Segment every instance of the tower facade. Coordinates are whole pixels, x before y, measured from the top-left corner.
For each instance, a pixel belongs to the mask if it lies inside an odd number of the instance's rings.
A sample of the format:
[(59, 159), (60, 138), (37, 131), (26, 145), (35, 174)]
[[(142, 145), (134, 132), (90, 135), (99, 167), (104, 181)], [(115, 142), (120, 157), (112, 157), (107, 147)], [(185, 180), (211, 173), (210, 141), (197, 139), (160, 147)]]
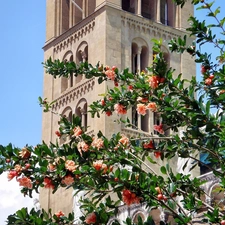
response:
[[(186, 35), (187, 20), (193, 13), (193, 5), (188, 1), (182, 10), (174, 5), (173, 0), (53, 0), (46, 0), (47, 13), (46, 26), (46, 42), (44, 48), (44, 58), (45, 62), (50, 56), (54, 61), (56, 59), (73, 61), (77, 63), (87, 61), (92, 64), (97, 64), (98, 61), (104, 65), (117, 66), (119, 70), (129, 68), (134, 74), (143, 70), (152, 63), (154, 53), (152, 50), (153, 43), (150, 39), (163, 39), (165, 56), (168, 63), (171, 67), (176, 69), (176, 73), (189, 74), (188, 79), (195, 75), (195, 66), (189, 55), (170, 54), (167, 47), (168, 40)], [(107, 82), (99, 84), (95, 78), (86, 80), (81, 74), (77, 77), (53, 79), (52, 75), (44, 74), (44, 97), (51, 101), (55, 101), (53, 107), (53, 111), (69, 118), (74, 114), (80, 117), (82, 121), (82, 125), (86, 127), (89, 134), (95, 134), (100, 130), (109, 138), (113, 133), (122, 132), (128, 136), (138, 134), (137, 130), (124, 127), (113, 122), (118, 118), (117, 114), (110, 117), (103, 115), (99, 118), (93, 118), (87, 113), (89, 104), (100, 98), (99, 94), (105, 93), (108, 87), (112, 87), (113, 83)], [(41, 190), (40, 203), (43, 208), (52, 208), (53, 213), (59, 210), (68, 213), (76, 209), (76, 200), (73, 196), (72, 190), (59, 189), (53, 196), (50, 190)], [(58, 128), (59, 115), (50, 113), (43, 114), (42, 138), (46, 143), (55, 142), (57, 138), (55, 132)], [(156, 114), (149, 112), (143, 117), (136, 116), (131, 109), (127, 116), (142, 130), (148, 133), (154, 133), (153, 126), (160, 118)], [(60, 139), (58, 143), (62, 144), (68, 140)], [(193, 39), (188, 38), (188, 42), (192, 43)]]

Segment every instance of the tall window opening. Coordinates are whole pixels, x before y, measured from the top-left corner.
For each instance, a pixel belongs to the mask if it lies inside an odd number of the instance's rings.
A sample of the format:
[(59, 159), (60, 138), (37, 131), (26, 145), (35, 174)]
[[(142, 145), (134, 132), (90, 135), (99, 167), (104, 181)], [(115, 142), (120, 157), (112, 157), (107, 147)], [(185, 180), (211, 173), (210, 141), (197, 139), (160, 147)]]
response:
[(122, 9), (129, 12), (134, 13), (135, 13), (135, 6), (136, 0), (122, 0)]
[[(88, 61), (88, 47), (87, 42), (82, 42), (79, 46), (76, 53), (76, 63), (79, 64), (79, 63)], [(80, 82), (82, 79), (83, 75), (81, 74), (77, 76), (75, 81), (76, 83), (76, 84)]]
[[(63, 92), (67, 90), (68, 88), (73, 87), (74, 83), (74, 78), (72, 73), (69, 79), (65, 77), (61, 77), (61, 92)], [(64, 55), (63, 60), (68, 62), (69, 60), (70, 62), (74, 61), (73, 53), (70, 51), (69, 51)]]
[(75, 24), (79, 23), (84, 17), (85, 19), (85, 8), (83, 8), (82, 0), (77, 0), (73, 1), (77, 4), (74, 4), (73, 8), (74, 10), (74, 20)]
[[(61, 116), (65, 117), (69, 122), (72, 122), (72, 117), (73, 113), (72, 112), (72, 108), (68, 106), (68, 107), (65, 108), (61, 114)], [(68, 137), (61, 136), (60, 141), (60, 143), (61, 145), (65, 143), (66, 142)]]
[(75, 112), (76, 116), (80, 117), (81, 119), (81, 123), (82, 127), (86, 128), (84, 129), (87, 130), (88, 121), (87, 116), (87, 103), (86, 99), (81, 99), (78, 103), (76, 107)]
[(160, 21), (162, 24), (169, 25), (168, 16), (168, 5), (167, 0), (161, 0), (160, 3)]
[(62, 1), (62, 5), (61, 20), (62, 18), (61, 25), (62, 23), (61, 32), (63, 33), (67, 30), (69, 29), (69, 22), (70, 6), (70, 0), (64, 0)]
[(142, 0), (142, 4), (141, 8), (142, 12), (141, 11), (142, 16), (149, 19), (153, 19), (155, 18), (156, 2), (155, 0)]

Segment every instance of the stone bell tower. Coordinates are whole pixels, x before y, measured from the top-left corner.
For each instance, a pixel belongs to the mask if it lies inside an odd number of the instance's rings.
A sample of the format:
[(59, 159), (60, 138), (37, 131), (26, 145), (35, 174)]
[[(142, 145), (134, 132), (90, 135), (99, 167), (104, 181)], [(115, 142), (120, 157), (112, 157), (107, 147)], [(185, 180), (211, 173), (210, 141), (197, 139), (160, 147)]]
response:
[[(44, 61), (49, 58), (72, 61), (77, 63), (87, 61), (92, 64), (96, 64), (99, 60), (102, 64), (111, 66), (115, 65), (120, 69), (130, 68), (132, 72), (139, 72), (145, 69), (152, 62), (153, 56), (151, 38), (157, 39), (162, 38), (164, 45), (165, 57), (169, 65), (176, 69), (176, 73), (190, 74), (190, 77), (195, 75), (195, 65), (188, 55), (169, 54), (167, 44), (169, 40), (186, 34), (187, 20), (190, 15), (193, 14), (193, 6), (188, 1), (182, 10), (174, 5), (173, 0), (46, 0), (46, 41), (44, 47)], [(44, 90), (43, 97), (55, 102), (53, 106), (53, 111), (63, 115), (70, 119), (73, 114), (81, 117), (83, 126), (86, 126), (89, 134), (94, 134), (100, 130), (107, 136), (109, 136), (120, 131), (128, 136), (138, 134), (137, 130), (125, 128), (113, 122), (119, 117), (113, 114), (110, 118), (102, 114), (100, 119), (92, 119), (87, 112), (89, 104), (95, 100), (100, 99), (99, 94), (106, 92), (108, 86), (114, 86), (111, 82), (99, 84), (94, 78), (88, 80), (83, 77), (82, 74), (77, 77), (53, 79), (50, 75), (44, 74)], [(52, 208), (53, 213), (59, 210), (61, 210), (67, 213), (72, 211), (74, 206), (74, 199), (72, 195), (72, 190), (59, 189), (53, 196), (50, 189), (42, 189), (40, 196), (40, 202), (43, 209)], [(58, 116), (50, 113), (43, 113), (42, 139), (47, 143), (55, 142), (57, 138), (55, 132), (58, 128)], [(142, 130), (146, 132), (153, 132), (153, 124), (161, 119), (158, 116), (150, 112), (144, 117), (135, 116), (131, 109), (128, 115), (133, 122)], [(61, 145), (68, 140), (60, 140)], [(188, 42), (191, 43), (193, 40), (189, 38)]]

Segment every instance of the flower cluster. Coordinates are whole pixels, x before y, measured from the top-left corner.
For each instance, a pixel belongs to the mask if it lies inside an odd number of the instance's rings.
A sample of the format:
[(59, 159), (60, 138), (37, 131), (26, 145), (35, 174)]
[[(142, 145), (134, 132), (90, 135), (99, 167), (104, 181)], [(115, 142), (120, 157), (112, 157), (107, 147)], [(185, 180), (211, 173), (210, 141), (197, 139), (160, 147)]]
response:
[(17, 180), (19, 183), (19, 185), (25, 187), (29, 189), (32, 189), (32, 185), (33, 187), (31, 179), (25, 176), (22, 177), (17, 179)]
[(98, 150), (104, 147), (104, 141), (100, 138), (94, 138), (91, 144), (91, 146), (98, 149)]
[(88, 224), (95, 224), (97, 219), (97, 217), (95, 213), (93, 212), (91, 213), (89, 213), (86, 217), (85, 222)]
[(73, 172), (75, 171), (78, 166), (78, 164), (77, 166), (73, 160), (66, 160), (65, 164), (65, 168), (70, 171)]
[(78, 150), (81, 156), (82, 156), (82, 152), (87, 152), (89, 149), (89, 145), (87, 144), (83, 141), (79, 142), (78, 141), (77, 148)]
[(156, 112), (157, 110), (157, 106), (155, 102), (151, 102), (146, 105), (142, 103), (137, 104), (137, 113), (144, 116), (147, 112), (148, 108), (149, 109), (153, 112)]
[(70, 176), (72, 175), (68, 175), (64, 177), (61, 182), (63, 183), (61, 184), (64, 184), (68, 186), (72, 184), (73, 184), (74, 180), (74, 177)]
[(154, 127), (153, 127), (155, 131), (156, 131), (161, 134), (164, 134), (163, 125), (164, 124), (159, 124), (161, 125), (154, 125)]
[(140, 198), (136, 196), (137, 195), (129, 190), (125, 189), (126, 190), (123, 190), (122, 194), (122, 198), (124, 203), (129, 206), (132, 204), (139, 204), (140, 202)]
[(127, 110), (125, 106), (119, 103), (118, 103), (114, 105), (114, 109), (117, 114), (125, 115), (127, 112)]
[(149, 84), (149, 86), (153, 89), (155, 89), (159, 87), (157, 86), (161, 83), (164, 83), (165, 82), (165, 78), (163, 78), (158, 76), (152, 75), (154, 76), (150, 76), (148, 80)]
[(111, 68), (108, 66), (105, 67), (105, 72), (104, 72), (108, 79), (109, 79), (113, 81), (115, 81), (116, 75), (115, 70), (118, 69), (114, 66)]
[(81, 128), (79, 127), (81, 126), (77, 126), (73, 129), (74, 135), (75, 137), (76, 135), (76, 137), (81, 135), (83, 132)]
[(66, 215), (61, 211), (57, 211), (59, 212), (55, 213), (56, 217), (61, 218), (59, 217)]

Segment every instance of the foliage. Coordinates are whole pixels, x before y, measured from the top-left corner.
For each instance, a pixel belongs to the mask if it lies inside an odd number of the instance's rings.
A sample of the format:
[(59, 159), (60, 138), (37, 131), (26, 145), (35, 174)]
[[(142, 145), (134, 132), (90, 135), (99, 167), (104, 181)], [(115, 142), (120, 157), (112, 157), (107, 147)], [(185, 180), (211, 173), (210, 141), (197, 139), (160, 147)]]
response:
[[(74, 116), (71, 122), (66, 117), (60, 116), (59, 129), (55, 134), (60, 138), (70, 137), (70, 141), (62, 145), (52, 143), (48, 145), (44, 143), (34, 146), (27, 146), (22, 149), (16, 148), (11, 145), (5, 146), (0, 146), (0, 172), (9, 171), (8, 176), (9, 180), (16, 178), (22, 188), (21, 192), (25, 195), (29, 194), (31, 197), (33, 191), (39, 192), (40, 187), (51, 188), (53, 193), (59, 188), (72, 188), (78, 192), (83, 191), (90, 194), (82, 200), (82, 209), (85, 215), (81, 217), (82, 224), (106, 224), (117, 213), (121, 202), (128, 205), (141, 203), (151, 208), (160, 207), (172, 214), (177, 224), (193, 224), (193, 213), (198, 213), (204, 206), (205, 210), (204, 222), (210, 224), (214, 223), (223, 224), (225, 217), (218, 205), (210, 206), (201, 197), (204, 193), (200, 179), (190, 177), (191, 170), (200, 165), (208, 167), (220, 180), (220, 191), (224, 191), (225, 185), (224, 175), (225, 171), (225, 116), (223, 111), (225, 104), (225, 83), (224, 46), (225, 40), (218, 39), (213, 32), (214, 27), (221, 29), (224, 36), (224, 19), (218, 19), (219, 8), (212, 12), (213, 3), (207, 3), (203, 0), (194, 0), (192, 4), (200, 4), (199, 9), (209, 10), (208, 16), (215, 18), (215, 24), (207, 25), (205, 21), (200, 21), (190, 16), (191, 26), (188, 30), (191, 36), (196, 36), (196, 43), (201, 46), (208, 42), (219, 49), (220, 53), (216, 59), (211, 60), (211, 54), (202, 52), (193, 45), (188, 45), (186, 36), (171, 40), (169, 44), (170, 51), (182, 54), (188, 52), (195, 62), (201, 64), (202, 81), (197, 82), (194, 73), (191, 80), (182, 79), (182, 74), (175, 76), (175, 72), (172, 68), (168, 68), (161, 49), (161, 41), (155, 40), (153, 49), (156, 54), (152, 65), (144, 72), (133, 74), (127, 69), (120, 71), (115, 67), (104, 66), (99, 63), (95, 66), (86, 63), (63, 62), (49, 58), (44, 64), (45, 70), (55, 78), (62, 77), (76, 76), (82, 74), (88, 79), (95, 77), (99, 83), (113, 81), (116, 86), (102, 95), (102, 99), (92, 103), (89, 111), (93, 117), (99, 117), (105, 114), (109, 116), (114, 112), (123, 116), (120, 122), (129, 127), (135, 127), (126, 117), (127, 110), (135, 105), (139, 114), (144, 115), (149, 110), (156, 112), (162, 117), (162, 124), (154, 126), (158, 135), (152, 135), (141, 132), (139, 137), (128, 138), (120, 133), (115, 134), (110, 138), (106, 137), (101, 131), (94, 137), (84, 132), (86, 128), (81, 126), (80, 118)], [(9, 224), (72, 224), (75, 216), (71, 214), (67, 217), (60, 213), (53, 215), (49, 212), (32, 210), (28, 213), (27, 209), (23, 208), (7, 218)], [(161, 159), (168, 162), (175, 157), (187, 159), (182, 168), (185, 169), (190, 161), (192, 165), (187, 174), (174, 172), (169, 163), (163, 165)], [(40, 104), (46, 113), (50, 113), (54, 102), (49, 103), (46, 99), (39, 98)], [(199, 154), (206, 153), (209, 164), (205, 164), (199, 160)], [(139, 216), (137, 224), (155, 224), (150, 217), (144, 222)], [(129, 217), (124, 223), (129, 225), (134, 224)], [(186, 1), (176, 0), (177, 4), (183, 6)], [(169, 136), (165, 135), (167, 130), (173, 131)], [(158, 170), (153, 169), (153, 165), (157, 165)], [(182, 130), (182, 136), (177, 134)], [(114, 224), (119, 224), (115, 219)], [(160, 224), (166, 224), (162, 220)]]

